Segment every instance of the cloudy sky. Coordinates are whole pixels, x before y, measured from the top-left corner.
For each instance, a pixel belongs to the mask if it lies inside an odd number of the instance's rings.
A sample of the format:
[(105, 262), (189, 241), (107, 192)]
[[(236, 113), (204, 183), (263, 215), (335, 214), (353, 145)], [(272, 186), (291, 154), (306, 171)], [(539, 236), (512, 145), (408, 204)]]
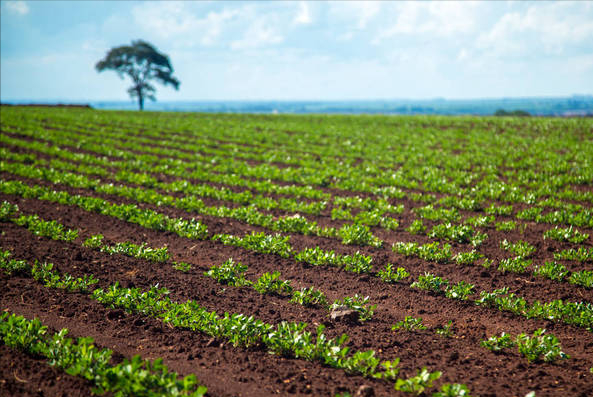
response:
[(173, 2), (15, 1), (1, 0), (1, 100), (128, 100), (126, 89), (129, 83), (112, 72), (97, 73), (93, 66), (112, 47), (142, 38), (169, 55), (181, 84), (180, 89), (157, 87), (157, 97), (162, 100), (309, 100), (459, 98), (558, 96), (593, 93), (593, 2), (508, 2), (498, 1), (476, 2), (305, 2), (301, 1), (255, 2)]

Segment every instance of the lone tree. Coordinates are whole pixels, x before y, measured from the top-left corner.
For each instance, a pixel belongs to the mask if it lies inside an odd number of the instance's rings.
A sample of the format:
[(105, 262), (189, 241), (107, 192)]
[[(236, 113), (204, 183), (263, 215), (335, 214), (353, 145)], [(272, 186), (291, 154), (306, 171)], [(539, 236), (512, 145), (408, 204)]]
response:
[(158, 52), (154, 46), (142, 40), (137, 40), (132, 42), (131, 47), (126, 45), (113, 48), (108, 52), (104, 59), (100, 60), (95, 66), (98, 72), (106, 70), (113, 70), (117, 72), (122, 79), (124, 74), (129, 75), (134, 84), (127, 90), (131, 97), (138, 99), (139, 110), (143, 110), (145, 97), (156, 101), (154, 94), (156, 88), (147, 81), (155, 79), (165, 85), (170, 84), (177, 90), (180, 83), (176, 78), (172, 76), (173, 70), (167, 55)]

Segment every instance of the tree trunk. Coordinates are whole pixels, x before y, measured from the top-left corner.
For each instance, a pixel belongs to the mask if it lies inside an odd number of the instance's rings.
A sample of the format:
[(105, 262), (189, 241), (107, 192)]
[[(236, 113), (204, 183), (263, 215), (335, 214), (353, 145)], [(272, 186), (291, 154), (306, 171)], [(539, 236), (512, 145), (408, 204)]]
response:
[(138, 91), (138, 100), (139, 110), (141, 111), (143, 110), (144, 100), (142, 93), (139, 89)]

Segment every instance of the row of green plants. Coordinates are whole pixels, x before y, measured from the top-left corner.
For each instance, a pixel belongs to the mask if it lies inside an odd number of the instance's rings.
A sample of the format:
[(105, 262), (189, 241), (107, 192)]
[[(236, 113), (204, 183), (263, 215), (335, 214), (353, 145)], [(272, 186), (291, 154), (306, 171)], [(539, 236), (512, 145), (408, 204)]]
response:
[[(507, 296), (500, 296), (508, 294), (508, 290), (502, 289), (491, 292), (481, 291), (481, 298), (477, 301), (481, 304), (494, 306), (501, 310), (510, 311), (516, 314), (526, 316), (530, 318), (541, 318), (573, 324), (589, 329), (593, 329), (593, 307), (590, 303), (582, 302), (574, 303), (561, 300), (557, 300), (545, 303), (537, 301), (530, 305), (526, 302), (524, 298), (511, 294)], [(0, 191), (11, 194), (16, 194), (27, 197), (34, 197), (40, 199), (61, 202), (60, 199), (66, 204), (74, 204), (83, 199), (79, 196), (71, 196), (65, 192), (59, 193), (39, 186), (31, 187), (21, 182), (9, 181), (0, 181)], [(87, 209), (82, 205), (80, 206), (92, 212), (92, 208)]]
[(0, 191), (6, 194), (13, 194), (28, 198), (34, 198), (66, 205), (78, 206), (86, 211), (93, 212), (134, 223), (146, 228), (161, 231), (170, 231), (182, 237), (202, 240), (208, 238), (208, 228), (195, 219), (173, 218), (149, 209), (142, 209), (134, 204), (115, 204), (100, 198), (69, 194), (65, 191), (57, 191), (44, 187), (36, 185), (32, 187), (19, 181), (10, 181), (0, 180)]
[(493, 336), (481, 342), (482, 346), (496, 353), (500, 353), (506, 349), (517, 347), (519, 353), (526, 357), (529, 362), (554, 362), (558, 360), (568, 359), (570, 356), (562, 351), (562, 347), (557, 337), (552, 334), (545, 334), (546, 330), (541, 328), (534, 331), (532, 336), (522, 333), (518, 335), (514, 338), (510, 335), (504, 332), (499, 336)]
[(36, 235), (50, 238), (55, 240), (72, 241), (78, 237), (78, 231), (76, 230), (67, 229), (61, 224), (54, 220), (50, 221), (46, 221), (42, 219), (37, 215), (22, 215), (15, 217), (18, 211), (18, 206), (7, 201), (3, 201), (0, 206), (0, 221), (3, 222), (11, 221), (18, 225), (25, 227)]
[(576, 249), (572, 248), (563, 250), (559, 252), (554, 252), (554, 258), (558, 260), (570, 260), (582, 262), (593, 262), (593, 247), (586, 248), (584, 247), (580, 247)]
[[(318, 326), (315, 334), (306, 330), (307, 323), (295, 323), (283, 321), (275, 326), (245, 315), (226, 313), (222, 316), (208, 311), (192, 300), (181, 303), (171, 300), (167, 289), (154, 286), (144, 292), (138, 288), (125, 288), (116, 283), (106, 288), (96, 288), (90, 294), (91, 298), (109, 308), (121, 308), (131, 313), (137, 313), (157, 318), (174, 327), (180, 327), (204, 333), (217, 339), (226, 340), (233, 345), (248, 348), (264, 347), (271, 353), (285, 357), (316, 361), (328, 366), (344, 370), (348, 373), (397, 382), (399, 359), (388, 361), (381, 361), (373, 350), (361, 351), (354, 351), (345, 345), (349, 338), (345, 333), (335, 339), (328, 338), (324, 333), (324, 325)], [(71, 275), (54, 273), (60, 279), (72, 279)], [(10, 256), (5, 252), (1, 257)], [(29, 271), (34, 268), (27, 264)], [(46, 286), (56, 288), (54, 284)]]
[[(191, 170), (180, 161), (167, 158), (151, 157), (152, 162), (142, 160), (142, 156), (125, 157), (123, 161), (109, 159), (99, 155), (114, 155), (110, 150), (106, 152), (104, 146), (97, 144), (90, 145), (85, 141), (80, 147), (88, 151), (97, 153), (97, 156), (86, 153), (75, 153), (70, 150), (61, 148), (55, 145), (78, 147), (75, 140), (52, 139), (44, 130), (41, 136), (31, 134), (26, 136), (41, 138), (56, 144), (49, 146), (37, 141), (27, 141), (4, 135), (0, 135), (0, 142), (56, 157), (73, 162), (82, 164), (95, 174), (104, 176), (109, 174), (106, 169), (112, 168), (124, 170), (136, 170), (142, 172), (149, 168), (155, 174), (160, 174), (182, 178), (190, 178), (232, 186), (243, 187), (262, 193), (284, 195), (320, 200), (329, 200), (331, 195), (322, 191), (309, 186), (289, 185), (279, 185), (267, 180), (255, 180), (247, 179), (235, 174), (218, 174), (199, 169)], [(3, 148), (4, 154), (13, 158), (16, 154)], [(29, 154), (29, 161), (35, 161), (37, 157)]]
[[(236, 286), (251, 286), (261, 294), (286, 294), (291, 295), (291, 302), (307, 306), (319, 306), (331, 310), (336, 307), (343, 306), (355, 310), (359, 313), (359, 321), (364, 322), (371, 319), (376, 305), (368, 304), (368, 297), (362, 297), (357, 295), (339, 300), (330, 305), (322, 292), (312, 287), (294, 290), (288, 280), (279, 280), (280, 272), (264, 273), (256, 282), (247, 281), (243, 275), (248, 268), (240, 263), (234, 263), (231, 258), (220, 266), (214, 266), (205, 274), (221, 283)], [(83, 246), (111, 254), (119, 254), (161, 263), (168, 262), (171, 258), (167, 247), (157, 248), (150, 247), (145, 243), (139, 245), (129, 242), (119, 242), (113, 245), (103, 245), (104, 236), (99, 234), (90, 237), (84, 241)], [(96, 280), (77, 280), (74, 284), (63, 287), (58, 286), (50, 280), (60, 279), (55, 273), (51, 272), (52, 264), (43, 264), (40, 269), (36, 263), (32, 271), (35, 278), (41, 280), (49, 286), (73, 290), (86, 290), (90, 284), (96, 283)], [(7, 217), (1, 220), (8, 220), (10, 215), (19, 210), (17, 206), (5, 201), (1, 205), (2, 213), (9, 213)], [(182, 262), (172, 264), (175, 269), (187, 271), (191, 265)], [(59, 226), (61, 231), (63, 226), (55, 221), (47, 222), (34, 215), (38, 221)], [(60, 235), (51, 235), (44, 235), (55, 240), (63, 240)], [(14, 260), (11, 265), (7, 265), (8, 270), (14, 267)], [(22, 216), (13, 220), (16, 224)], [(10, 209), (10, 213), (3, 210)]]
[[(249, 204), (258, 208), (266, 210), (280, 209), (285, 211), (300, 212), (318, 215), (327, 205), (326, 201), (303, 202), (287, 198), (276, 199), (261, 195), (254, 195), (248, 190), (237, 192), (225, 187), (216, 187), (205, 183), (197, 184), (184, 179), (177, 179), (171, 182), (162, 182), (157, 178), (145, 172), (135, 172), (125, 169), (121, 169), (113, 173), (108, 172), (107, 166), (88, 165), (76, 163), (62, 161), (54, 159), (49, 160), (34, 158), (34, 156), (25, 156), (18, 153), (14, 153), (2, 148), (2, 154), (5, 159), (17, 162), (25, 161), (27, 164), (39, 167), (48, 167), (58, 170), (80, 173), (88, 175), (97, 175), (111, 179), (118, 182), (132, 184), (164, 191), (233, 202), (245, 205)], [(109, 168), (116, 169), (119, 164), (115, 163), (109, 163)]]
[(543, 235), (543, 239), (550, 238), (558, 241), (565, 242), (569, 242), (579, 244), (583, 242), (589, 238), (589, 234), (580, 232), (580, 231), (572, 226), (565, 228), (560, 228), (556, 226), (555, 228), (547, 230)]
[[(368, 229), (360, 228), (356, 228), (356, 230), (352, 231), (353, 227), (345, 230), (342, 230), (344, 235), (343, 240), (345, 242), (359, 241), (362, 239), (368, 241), (373, 241), (369, 234)], [(439, 236), (437, 233), (436, 235), (433, 228), (433, 233), (430, 235)], [(354, 238), (348, 237), (350, 235), (354, 235)], [(376, 239), (373, 243), (379, 243)], [(480, 234), (483, 236), (485, 236), (484, 234)], [(504, 270), (504, 265), (502, 267)], [(477, 235), (480, 235), (478, 232)], [(442, 226), (444, 225), (439, 225)], [(475, 239), (474, 242), (475, 244)]]
[(0, 336), (4, 344), (11, 348), (21, 350), (33, 356), (46, 358), (49, 365), (60, 369), (69, 375), (84, 378), (93, 385), (93, 393), (99, 395), (111, 393), (116, 396), (187, 396), (196, 397), (205, 395), (208, 389), (199, 383), (194, 375), (189, 375), (180, 379), (178, 374), (168, 369), (161, 358), (151, 361), (143, 359), (137, 355), (130, 359), (125, 358), (118, 364), (112, 364), (113, 350), (98, 348), (90, 337), (68, 338), (68, 330), (64, 328), (53, 334), (36, 318), (29, 320), (16, 314), (5, 312), (0, 315)]
[(267, 272), (262, 275), (254, 281), (246, 279), (245, 274), (249, 267), (239, 262), (235, 262), (231, 258), (220, 265), (214, 265), (204, 274), (222, 284), (239, 287), (246, 286), (252, 288), (261, 294), (269, 294), (290, 297), (290, 302), (306, 306), (323, 308), (330, 311), (343, 307), (357, 312), (359, 322), (364, 323), (372, 318), (376, 305), (369, 304), (369, 297), (364, 297), (357, 294), (351, 297), (346, 297), (336, 300), (330, 305), (327, 298), (323, 292), (312, 287), (304, 287), (299, 290), (292, 287), (290, 280), (285, 280), (281, 279), (281, 274), (277, 270), (271, 273)]
[(264, 214), (252, 206), (232, 208), (221, 206), (206, 206), (203, 201), (192, 196), (178, 198), (168, 195), (163, 195), (151, 189), (135, 188), (122, 185), (117, 186), (86, 178), (82, 175), (31, 166), (25, 164), (9, 163), (1, 162), (0, 171), (5, 171), (24, 177), (44, 180), (73, 187), (91, 189), (99, 193), (121, 196), (157, 206), (172, 206), (187, 211), (211, 216), (237, 219), (253, 225), (267, 228), (271, 230), (335, 238), (340, 238), (343, 244), (352, 245), (368, 245), (378, 247), (382, 246), (382, 241), (372, 234), (368, 226), (357, 224), (345, 224), (339, 229), (332, 227), (319, 227), (315, 221), (310, 221), (299, 215), (279, 217)]
[(453, 202), (458, 202), (460, 200), (453, 200)]
[[(479, 297), (473, 301), (478, 305), (497, 308), (502, 311), (507, 311), (524, 317), (542, 319), (574, 325), (585, 328), (593, 333), (593, 304), (586, 302), (566, 302), (561, 299), (548, 302), (535, 301), (529, 304), (526, 299), (514, 293), (509, 293), (508, 286), (491, 292), (480, 291)], [(428, 291), (454, 299), (466, 300), (474, 293), (474, 285), (463, 280), (455, 284), (444, 278), (427, 272), (412, 283), (411, 287)]]
[[(405, 316), (404, 319), (399, 321), (392, 326), (392, 331), (404, 329), (409, 332), (414, 332), (420, 330), (428, 330), (427, 326), (423, 324), (423, 321), (421, 317), (417, 318), (410, 316)], [(437, 327), (433, 330), (436, 334), (445, 338), (449, 338), (454, 336), (453, 327), (453, 323), (450, 319), (447, 324), (446, 324), (441, 327)]]
[[(345, 142), (349, 150), (344, 150), (341, 145), (331, 145), (327, 139), (322, 139), (327, 135), (336, 135), (335, 127), (325, 131), (325, 134), (311, 134), (301, 128), (299, 133), (307, 138), (304, 142), (300, 139), (293, 139), (292, 134), (287, 134), (279, 128), (272, 129), (267, 124), (277, 124), (277, 120), (266, 120), (266, 128), (258, 128), (258, 134), (253, 134), (253, 125), (259, 125), (258, 121), (252, 122), (253, 116), (249, 117), (232, 116), (235, 120), (210, 119), (205, 124), (203, 118), (191, 120), (191, 129), (189, 123), (180, 129), (170, 128), (171, 124), (179, 125), (181, 120), (172, 118), (168, 120), (168, 127), (162, 126), (167, 133), (163, 136), (159, 129), (154, 131), (149, 128), (145, 120), (137, 119), (130, 123), (130, 116), (124, 120), (119, 120), (115, 125), (111, 118), (102, 118), (101, 123), (101, 129), (94, 128), (87, 122), (70, 117), (64, 118), (59, 118), (53, 113), (36, 118), (37, 128), (43, 127), (42, 123), (50, 119), (54, 125), (79, 132), (92, 133), (96, 130), (103, 136), (106, 130), (111, 134), (118, 134), (128, 136), (147, 136), (172, 143), (177, 142), (184, 144), (188, 142), (197, 143), (198, 147), (187, 146), (187, 150), (192, 151), (199, 150), (201, 146), (223, 147), (228, 151), (239, 151), (246, 154), (253, 153), (270, 155), (276, 158), (270, 151), (277, 152), (279, 147), (287, 148), (282, 161), (289, 163), (296, 162), (300, 158), (307, 158), (307, 165), (317, 163), (327, 164), (329, 156), (338, 158), (332, 159), (333, 163), (344, 164), (344, 158), (356, 158), (360, 155), (354, 148), (359, 146), (349, 140)], [(344, 130), (352, 134), (354, 125), (359, 125), (361, 120), (355, 119), (349, 119), (346, 124), (341, 124), (340, 136)], [(422, 134), (416, 134), (423, 137), (417, 143), (424, 143), (427, 134), (431, 134), (435, 129), (431, 126), (421, 125)], [(33, 114), (30, 110), (26, 119), (18, 121), (18, 126), (22, 127), (24, 121), (31, 123)], [(380, 161), (385, 161), (387, 153), (374, 151)], [(423, 149), (429, 149), (433, 139), (426, 144), (417, 145)], [(441, 123), (435, 118), (432, 122), (444, 127), (449, 122)], [(409, 127), (410, 118), (407, 118), (405, 124), (399, 127)], [(385, 168), (393, 169), (393, 163), (386, 163)], [(228, 145), (228, 142), (239, 143), (240, 147)], [(332, 117), (331, 122), (335, 123), (341, 121)], [(310, 158), (308, 153), (314, 153), (318, 155)], [(385, 141), (378, 138), (376, 142), (381, 144)], [(291, 156), (296, 151), (300, 152), (298, 156)], [(413, 120), (412, 125), (419, 124), (417, 120)], [(342, 139), (331, 143), (343, 143)], [(440, 134), (449, 133), (449, 128)], [(288, 120), (283, 117), (282, 124)], [(374, 123), (376, 128), (382, 124)], [(371, 143), (367, 141), (364, 149)], [(566, 158), (561, 158), (562, 162), (566, 162)], [(556, 172), (555, 176), (565, 172)], [(322, 123), (318, 128), (324, 128)], [(476, 121), (471, 119), (472, 125)], [(457, 126), (462, 126), (465, 121)], [(219, 124), (219, 128), (213, 127)], [(403, 144), (404, 148), (409, 145)], [(216, 141), (216, 145), (211, 144)]]
[[(0, 207), (0, 221), (12, 221), (17, 224), (26, 227), (35, 234), (51, 238), (55, 240), (72, 241), (78, 236), (78, 230), (67, 229), (55, 220), (46, 221), (35, 215), (22, 215), (15, 217), (19, 207), (4, 200)], [(294, 256), (296, 260), (319, 266), (343, 266), (345, 271), (351, 271), (359, 274), (372, 272), (371, 256), (366, 256), (356, 253), (352, 256), (348, 255), (338, 255), (331, 251), (325, 251), (317, 247), (298, 252)], [(228, 235), (218, 235), (213, 237), (227, 244), (234, 245), (264, 253), (272, 253), (288, 258), (292, 252), (288, 237), (266, 235), (262, 233), (253, 233), (242, 238)], [(99, 248), (102, 252), (121, 254), (146, 259), (157, 262), (167, 262), (170, 258), (167, 247), (157, 248), (148, 247), (145, 243), (139, 245), (129, 242), (121, 242), (109, 247), (102, 243), (103, 235), (94, 235), (85, 241), (84, 245), (91, 248)], [(543, 265), (536, 266), (533, 272), (535, 276), (543, 277), (556, 281), (564, 281), (587, 288), (593, 288), (593, 271), (583, 270), (570, 273), (564, 265), (554, 262), (547, 262)], [(522, 258), (531, 254), (530, 245), (522, 241), (512, 244), (504, 239), (500, 246), (519, 255), (515, 258), (504, 259), (499, 262), (499, 271), (504, 272), (524, 273), (532, 262)], [(393, 269), (390, 263), (377, 273), (383, 281), (400, 281), (410, 275), (404, 268)], [(459, 264), (472, 264), (483, 256), (475, 251), (459, 253), (453, 257)], [(190, 265), (186, 263), (173, 263), (174, 268), (181, 270), (189, 270)]]
[[(367, 172), (370, 171), (367, 169)], [(264, 156), (261, 157), (264, 158)], [(192, 151), (194, 151), (193, 149)], [(120, 133), (121, 134), (121, 132)], [(243, 152), (245, 152), (243, 151)], [(367, 167), (368, 168), (368, 167)]]
[[(254, 196), (248, 191), (236, 193), (227, 188), (219, 188), (204, 184), (197, 185), (185, 180), (177, 180), (169, 183), (159, 182), (157, 178), (145, 173), (135, 173), (125, 170), (120, 170), (117, 174), (109, 176), (117, 181), (131, 183), (150, 188), (154, 187), (167, 192), (180, 192), (194, 196), (207, 197), (234, 202), (265, 210), (279, 209), (287, 211), (319, 214), (326, 206), (326, 201), (320, 201), (308, 203), (298, 202), (292, 199), (282, 198), (276, 200), (270, 197)], [(392, 206), (385, 200), (360, 199), (356, 200), (342, 200), (337, 196), (335, 200), (340, 205), (346, 205), (353, 208), (359, 207), (372, 208), (369, 210), (361, 211), (354, 217), (347, 208), (336, 208), (332, 209), (332, 218), (349, 220), (357, 224), (369, 226), (380, 226), (394, 231), (399, 225), (396, 219), (384, 216), (386, 212), (399, 213), (403, 212), (403, 206)], [(49, 166), (53, 168), (92, 175), (96, 173), (98, 167), (94, 166), (75, 165), (68, 163), (53, 161), (35, 160), (17, 153), (7, 152), (6, 149), (2, 149), (11, 160), (28, 163), (34, 163), (38, 166)], [(106, 176), (106, 172), (102, 168), (101, 176)]]
[[(573, 176), (568, 173), (567, 174), (564, 170), (561, 172), (559, 172), (554, 175), (553, 178), (557, 179), (561, 177), (571, 177)], [(555, 162), (553, 164), (554, 167), (558, 167), (558, 163), (565, 163), (567, 159), (563, 158), (554, 158)], [(371, 175), (374, 170), (375, 172), (375, 167), (370, 167), (368, 166), (368, 162), (365, 162), (365, 171)], [(526, 178), (526, 180), (534, 180), (534, 179), (541, 183), (546, 181), (546, 179), (542, 178), (535, 178), (530, 173), (530, 178)], [(432, 140), (428, 141), (430, 142), (421, 142), (424, 143), (420, 145), (416, 145), (416, 147), (428, 148), (431, 146), (426, 146), (431, 144)], [(438, 173), (438, 169), (432, 168), (431, 171), (431, 175)], [(200, 134), (208, 133), (208, 129), (201, 129)], [(514, 159), (517, 157), (513, 155), (507, 157), (507, 161), (510, 161), (510, 159)], [(549, 172), (552, 170), (546, 170), (546, 175), (547, 179), (551, 179), (549, 176)], [(350, 154), (350, 150), (351, 148), (349, 146), (349, 150), (343, 151), (342, 152), (342, 158), (345, 152)], [(473, 162), (471, 160), (475, 160), (476, 159), (469, 158), (465, 161), (470, 160), (467, 164), (471, 164)], [(283, 145), (286, 144), (293, 143), (292, 139), (283, 143)], [(489, 169), (485, 167), (481, 167), (481, 171), (483, 172)], [(376, 156), (371, 157), (373, 158), (377, 158), (380, 153), (372, 153)], [(521, 162), (525, 161), (523, 157), (520, 159), (516, 158)], [(582, 180), (580, 179), (574, 179), (575, 182), (579, 182)], [(411, 168), (417, 164), (413, 163), (415, 164), (410, 164), (410, 168)], [(465, 170), (469, 168), (463, 167), (459, 167), (463, 170)], [(467, 177), (461, 173), (460, 178), (462, 174), (465, 179)], [(447, 169), (448, 172), (452, 171), (452, 169)], [(484, 158), (480, 158), (481, 161), (484, 161)], [(252, 137), (250, 138), (251, 142), (254, 138)], [(351, 142), (349, 139), (348, 141), (344, 141), (349, 143)], [(393, 169), (393, 167), (388, 167), (389, 169)], [(244, 135), (243, 135), (246, 139), (248, 137)], [(325, 151), (327, 151), (327, 148), (324, 148)], [(507, 179), (510, 176), (506, 175)], [(558, 186), (557, 182), (555, 186), (555, 187)], [(125, 134), (127, 132), (121, 132)], [(579, 153), (575, 153), (576, 156)], [(545, 157), (543, 159), (548, 160)], [(435, 178), (436, 181), (439, 178)], [(511, 189), (507, 189), (511, 191), (513, 190)], [(127, 133), (128, 134), (131, 132), (129, 131)], [(407, 169), (403, 171), (408, 171)], [(442, 145), (442, 142), (439, 143)], [(333, 145), (329, 145), (330, 147)], [(315, 141), (315, 139), (312, 140)], [(426, 161), (426, 159), (423, 160)], [(311, 163), (314, 164), (314, 162)]]
[[(439, 242), (434, 242), (421, 245), (415, 242), (397, 242), (392, 247), (393, 251), (406, 256), (414, 256), (429, 261), (440, 263), (447, 263), (453, 260), (458, 264), (471, 265), (484, 258), (482, 254), (474, 250), (466, 252), (459, 252), (453, 256), (450, 245), (446, 244), (441, 246)], [(593, 289), (593, 272), (584, 270), (569, 272), (564, 265), (553, 262), (547, 262), (543, 265), (536, 266), (533, 271), (533, 275), (544, 277), (554, 281), (562, 281), (567, 278), (569, 283)], [(505, 239), (500, 244), (501, 248), (516, 254), (514, 258), (505, 258), (499, 261), (498, 268), (499, 272), (525, 273), (532, 264), (532, 260), (527, 258), (533, 254), (536, 248), (524, 241), (512, 243)], [(578, 251), (574, 249), (566, 250), (554, 254), (556, 259), (566, 259), (584, 261), (590, 261), (593, 250), (580, 247)], [(491, 261), (486, 257), (481, 264), (484, 267), (490, 267)]]

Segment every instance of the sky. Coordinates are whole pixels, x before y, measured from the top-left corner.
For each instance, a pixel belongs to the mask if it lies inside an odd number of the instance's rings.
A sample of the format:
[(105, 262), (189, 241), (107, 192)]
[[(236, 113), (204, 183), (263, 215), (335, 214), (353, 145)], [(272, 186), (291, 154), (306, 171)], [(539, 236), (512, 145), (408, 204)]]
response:
[(181, 85), (178, 90), (157, 85), (157, 99), (162, 100), (347, 100), (382, 99), (448, 99), (588, 95), (593, 94), (593, 2), (466, 1), (424, 2), (360, 2), (282, 1), (250, 2), (230, 1), (171, 2), (157, 1), (40, 1), (2, 0), (0, 7), (1, 22), (0, 100), (55, 100), (74, 101), (129, 100), (126, 90), (130, 83), (112, 71), (96, 72), (94, 65), (112, 48), (139, 39), (146, 40), (168, 55)]

